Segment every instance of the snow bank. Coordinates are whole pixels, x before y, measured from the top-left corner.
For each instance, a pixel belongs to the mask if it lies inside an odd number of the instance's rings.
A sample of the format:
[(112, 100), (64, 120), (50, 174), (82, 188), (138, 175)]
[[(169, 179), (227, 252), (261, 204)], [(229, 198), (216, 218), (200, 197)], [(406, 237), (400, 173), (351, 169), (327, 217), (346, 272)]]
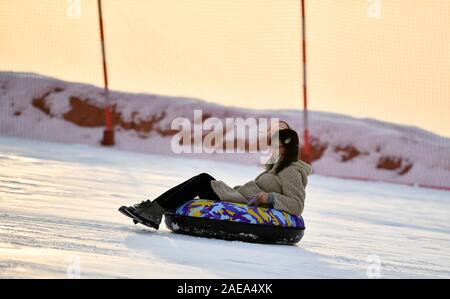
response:
[[(371, 119), (361, 119), (330, 113), (310, 112), (310, 129), (312, 140), (313, 170), (318, 174), (350, 177), (443, 187), (450, 187), (450, 139), (439, 136), (415, 127), (391, 124)], [(91, 85), (68, 82), (33, 74), (6, 72), (0, 72), (0, 135), (32, 138), (55, 142), (99, 145), (104, 123), (103, 111), (104, 103), (102, 89)], [(174, 118), (183, 117), (193, 120), (193, 110), (202, 108), (204, 120), (210, 117), (217, 117), (223, 120), (227, 117), (277, 117), (286, 121), (301, 132), (302, 116), (301, 111), (293, 110), (255, 110), (221, 106), (196, 99), (146, 94), (136, 94), (113, 91), (111, 95), (111, 103), (113, 107), (113, 118), (116, 125), (116, 148), (141, 152), (174, 155), (169, 145), (175, 132), (170, 128)], [(259, 160), (259, 154), (202, 154), (185, 154), (189, 157), (243, 163), (257, 164)]]

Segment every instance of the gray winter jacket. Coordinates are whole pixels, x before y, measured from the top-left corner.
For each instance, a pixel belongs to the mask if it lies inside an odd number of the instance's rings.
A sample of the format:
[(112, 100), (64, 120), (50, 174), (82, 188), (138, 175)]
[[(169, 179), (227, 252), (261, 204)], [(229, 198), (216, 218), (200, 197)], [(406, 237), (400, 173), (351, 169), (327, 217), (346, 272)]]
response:
[(294, 215), (299, 215), (303, 212), (305, 199), (305, 188), (307, 184), (307, 178), (313, 168), (302, 161), (293, 162), (275, 175), (275, 171), (278, 161), (271, 170), (262, 172), (253, 180), (248, 182), (243, 185), (232, 188), (221, 181), (211, 181), (211, 185), (214, 191), (222, 201), (245, 203), (250, 200), (255, 198), (259, 192), (272, 193), (274, 201), (274, 208), (280, 210), (287, 212)]

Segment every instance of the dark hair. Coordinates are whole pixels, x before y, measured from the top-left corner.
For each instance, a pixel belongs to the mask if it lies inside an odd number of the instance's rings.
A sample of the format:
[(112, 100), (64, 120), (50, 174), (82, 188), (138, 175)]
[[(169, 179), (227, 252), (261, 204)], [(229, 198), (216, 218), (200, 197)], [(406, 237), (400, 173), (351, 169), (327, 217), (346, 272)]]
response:
[[(295, 162), (299, 160), (299, 139), (298, 135), (296, 131), (291, 129), (283, 129), (276, 132), (272, 137), (272, 139), (278, 139), (280, 144), (285, 148), (285, 154), (279, 159), (282, 159), (275, 170), (275, 173), (279, 173), (283, 169), (289, 165), (290, 163)], [(274, 164), (266, 164), (266, 169), (271, 170), (274, 166)]]
[(280, 119), (279, 124), (284, 124), (287, 128), (285, 129), (290, 129), (290, 125), (285, 121), (281, 120)]

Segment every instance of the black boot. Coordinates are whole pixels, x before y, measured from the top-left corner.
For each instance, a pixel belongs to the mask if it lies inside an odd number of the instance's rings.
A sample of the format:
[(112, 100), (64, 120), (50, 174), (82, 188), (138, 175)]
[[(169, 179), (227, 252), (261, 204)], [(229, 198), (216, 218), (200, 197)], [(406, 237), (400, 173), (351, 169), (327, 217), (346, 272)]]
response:
[(134, 224), (137, 224), (138, 222), (135, 218), (135, 217), (132, 213), (133, 210), (134, 212), (134, 208), (132, 207), (122, 206), (117, 210), (120, 212), (124, 215), (132, 219)]
[(156, 229), (159, 229), (159, 226), (162, 220), (162, 217), (166, 210), (156, 202), (154, 201), (150, 203), (136, 208), (131, 213), (136, 216), (136, 220), (137, 220), (148, 226), (150, 223), (150, 226)]
[(134, 205), (129, 207), (129, 209), (133, 210), (147, 207), (151, 205), (152, 203), (148, 198), (147, 200), (140, 202), (142, 203), (136, 204)]
[(136, 204), (132, 206), (121, 206), (118, 210), (124, 215), (128, 217), (133, 219), (133, 223), (136, 224), (139, 222), (139, 221), (134, 218), (136, 218), (134, 214), (135, 210), (138, 209), (144, 208), (151, 205), (151, 201), (149, 200), (145, 200), (138, 204)]

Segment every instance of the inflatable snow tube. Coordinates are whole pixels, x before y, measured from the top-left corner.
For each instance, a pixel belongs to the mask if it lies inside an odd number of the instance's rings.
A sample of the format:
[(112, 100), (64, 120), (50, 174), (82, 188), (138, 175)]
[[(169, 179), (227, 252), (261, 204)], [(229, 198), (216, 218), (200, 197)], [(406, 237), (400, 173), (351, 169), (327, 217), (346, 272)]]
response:
[(165, 214), (165, 222), (167, 227), (174, 232), (196, 236), (229, 240), (237, 240), (256, 243), (277, 244), (294, 244), (299, 242), (303, 236), (305, 228), (303, 220), (301, 216), (295, 216), (279, 210), (249, 206), (243, 204), (205, 200), (200, 199), (187, 202), (175, 210)]

